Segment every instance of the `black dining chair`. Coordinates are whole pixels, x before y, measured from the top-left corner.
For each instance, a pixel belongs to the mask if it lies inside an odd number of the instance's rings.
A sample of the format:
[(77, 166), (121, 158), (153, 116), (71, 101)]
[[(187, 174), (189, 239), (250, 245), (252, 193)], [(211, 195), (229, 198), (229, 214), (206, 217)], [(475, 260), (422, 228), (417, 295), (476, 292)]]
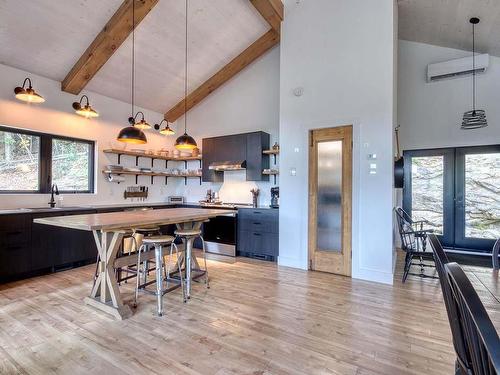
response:
[(454, 316), (450, 320), (450, 324), (458, 324), (459, 329), (456, 333), (462, 336), (455, 341), (460, 341), (463, 343), (464, 355), (463, 359), (460, 354), (457, 359), (459, 367), (456, 373), (466, 375), (496, 375), (500, 373), (500, 340), (496, 331), (482, 303), (472, 285), (463, 270), (458, 264), (453, 262), (444, 265), (446, 272), (446, 281), (448, 282), (451, 292), (451, 311)]
[[(427, 221), (414, 221), (409, 214), (404, 211), (401, 207), (397, 207), (393, 210), (395, 211), (401, 242), (402, 250), (406, 253), (404, 270), (402, 280), (403, 284), (406, 280), (409, 273), (411, 266), (415, 265), (420, 266), (420, 274), (411, 274), (425, 278), (435, 278), (435, 277), (424, 274), (425, 267), (434, 267), (434, 265), (424, 263), (425, 260), (430, 261), (434, 260), (432, 251), (426, 251), (427, 235), (433, 232), (432, 229), (424, 229), (424, 225)], [(414, 258), (419, 259), (419, 263), (413, 263)]]
[(450, 285), (447, 279), (447, 275), (445, 265), (449, 263), (448, 258), (440, 242), (435, 234), (428, 234), (428, 240), (434, 254), (434, 258), (436, 267), (439, 277), (442, 292), (445, 305), (452, 334), (453, 344), (457, 357), (455, 369), (456, 369), (455, 374), (469, 374), (470, 367), (466, 351), (466, 344), (464, 341), (464, 336), (458, 318), (459, 315), (453, 297)]

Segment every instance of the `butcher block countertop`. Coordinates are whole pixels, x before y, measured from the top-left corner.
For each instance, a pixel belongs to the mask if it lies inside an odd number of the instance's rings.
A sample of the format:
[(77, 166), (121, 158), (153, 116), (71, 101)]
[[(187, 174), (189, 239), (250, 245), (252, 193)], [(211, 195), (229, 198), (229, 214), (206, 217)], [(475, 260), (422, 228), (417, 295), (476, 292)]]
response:
[(181, 208), (171, 208), (143, 211), (131, 211), (89, 214), (40, 218), (34, 219), (35, 223), (88, 231), (100, 230), (101, 231), (109, 231), (121, 228), (128, 228), (153, 225), (162, 225), (175, 224), (193, 221), (203, 221), (215, 216), (221, 216), (234, 215), (236, 211), (224, 209)]

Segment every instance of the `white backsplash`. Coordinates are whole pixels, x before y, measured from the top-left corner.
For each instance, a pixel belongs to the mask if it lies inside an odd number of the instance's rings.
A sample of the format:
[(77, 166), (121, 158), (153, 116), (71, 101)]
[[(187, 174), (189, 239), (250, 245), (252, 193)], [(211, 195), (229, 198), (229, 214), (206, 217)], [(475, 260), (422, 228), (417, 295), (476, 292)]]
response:
[(238, 203), (252, 203), (252, 195), (250, 190), (254, 188), (260, 189), (259, 199), (258, 200), (259, 206), (269, 206), (270, 202), (270, 187), (275, 186), (272, 181), (266, 182), (246, 181), (246, 171), (243, 170), (239, 171), (228, 171), (224, 172), (224, 183), (204, 183), (200, 186), (199, 184), (194, 185), (196, 180), (190, 181), (189, 186), (180, 185), (177, 194), (185, 196), (187, 202), (197, 202), (205, 198), (206, 192), (209, 188), (219, 193), (219, 197), (223, 202)]

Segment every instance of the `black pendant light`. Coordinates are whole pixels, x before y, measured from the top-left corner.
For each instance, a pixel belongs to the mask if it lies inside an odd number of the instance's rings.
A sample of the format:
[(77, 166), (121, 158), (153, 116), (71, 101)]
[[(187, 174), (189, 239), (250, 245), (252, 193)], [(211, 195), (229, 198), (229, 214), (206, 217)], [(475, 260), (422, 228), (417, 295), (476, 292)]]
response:
[[(30, 78), (26, 78), (23, 83), (22, 87), (17, 87), (14, 89), (15, 97), (19, 100), (24, 101), (30, 103), (41, 103), (45, 102), (45, 99), (32, 88), (32, 83)], [(28, 86), (26, 89), (25, 87), (28, 82)]]
[[(74, 110), (75, 108), (75, 113), (88, 119), (90, 118), (94, 118), (99, 116), (98, 112), (93, 109), (89, 103), (89, 99), (88, 99), (87, 95), (82, 95), (82, 96), (79, 101), (80, 102), (73, 102), (72, 106)], [(82, 105), (82, 100), (86, 98), (86, 103), (83, 107)]]
[[(159, 130), (160, 134), (165, 135), (173, 135), (175, 134), (174, 130), (170, 128), (168, 121), (166, 119), (162, 119), (162, 120), (159, 124), (155, 124), (154, 126), (155, 130)], [(164, 122), (166, 122), (166, 126), (162, 129), (161, 128), (161, 124)]]
[(473, 65), (472, 69), (473, 81), (473, 90), (472, 94), (473, 98), (473, 109), (464, 113), (461, 128), (466, 130), (473, 129), (482, 128), (488, 126), (485, 111), (476, 109), (476, 82), (475, 59), (475, 26), (480, 22), (479, 18), (474, 17), (469, 20), (472, 25), (473, 45)]
[(176, 140), (175, 144), (175, 148), (179, 150), (186, 150), (190, 151), (197, 147), (196, 140), (195, 142), (194, 138), (187, 134), (187, 89), (188, 83), (187, 79), (188, 73), (187, 69), (188, 55), (188, 0), (185, 0), (186, 15), (185, 24), (185, 74), (184, 97), (184, 129), (185, 131), (183, 135), (179, 136)]
[[(147, 143), (147, 138), (142, 129), (150, 128), (150, 126), (144, 119), (144, 115), (142, 112), (138, 112), (134, 117), (134, 95), (135, 73), (135, 0), (132, 0), (133, 5), (132, 8), (132, 24), (133, 28), (132, 33), (132, 72), (131, 79), (132, 83), (131, 88), (131, 103), (132, 107), (131, 116), (127, 119), (130, 125), (122, 129), (121, 130), (117, 138), (118, 141), (127, 143), (138, 144), (143, 144)], [(142, 114), (142, 122), (137, 123), (140, 126), (136, 126), (136, 122), (136, 118), (139, 113)]]

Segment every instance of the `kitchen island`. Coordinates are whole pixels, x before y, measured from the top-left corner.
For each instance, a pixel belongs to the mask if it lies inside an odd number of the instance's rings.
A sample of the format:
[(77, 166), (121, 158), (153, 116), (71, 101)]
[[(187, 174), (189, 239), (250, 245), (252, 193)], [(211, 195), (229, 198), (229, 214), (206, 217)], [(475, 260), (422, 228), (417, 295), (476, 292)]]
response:
[[(115, 277), (114, 270), (117, 265), (123, 263), (122, 258), (134, 257), (134, 255), (119, 257), (118, 253), (124, 234), (135, 228), (175, 224), (179, 229), (199, 229), (204, 221), (218, 216), (235, 215), (232, 211), (217, 209), (180, 208), (143, 211), (133, 211), (49, 217), (33, 219), (35, 223), (92, 232), (99, 256), (97, 267), (97, 277), (89, 296), (84, 299), (86, 303), (112, 315), (119, 319), (124, 319), (131, 315), (130, 306), (124, 305), (117, 281)], [(191, 281), (190, 271), (191, 267), (192, 240), (188, 240), (185, 245), (186, 291), (189, 297)]]

